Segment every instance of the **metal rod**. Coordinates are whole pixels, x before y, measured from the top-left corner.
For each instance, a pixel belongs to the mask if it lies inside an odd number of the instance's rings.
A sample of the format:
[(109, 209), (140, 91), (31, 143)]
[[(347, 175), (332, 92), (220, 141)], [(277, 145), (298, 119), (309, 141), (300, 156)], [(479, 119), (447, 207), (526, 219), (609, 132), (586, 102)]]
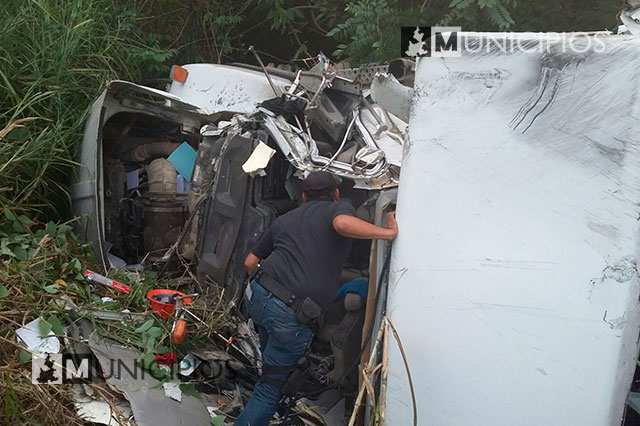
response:
[(359, 114), (359, 110), (355, 109), (353, 113), (353, 118), (350, 122), (347, 128), (344, 136), (342, 141), (340, 145), (334, 154), (329, 160), (329, 162), (320, 170), (325, 171), (333, 162), (341, 152), (344, 147), (349, 136), (350, 136), (351, 130), (356, 120), (357, 114)]
[(382, 368), (380, 390), (380, 419), (379, 426), (386, 426), (386, 396), (388, 376), (388, 362), (389, 340), (389, 326), (387, 322), (385, 316), (385, 328), (383, 338), (383, 347)]
[(415, 391), (413, 386), (413, 382), (407, 358), (401, 341), (396, 329), (393, 324), (390, 318), (386, 317), (386, 321), (387, 321), (392, 331), (394, 337), (397, 343), (403, 360), (409, 383), (411, 394), (413, 408), (413, 412), (414, 420), (413, 422), (414, 426), (418, 426), (418, 415), (416, 399)]
[[(380, 326), (374, 345), (369, 358), (368, 365), (363, 369), (366, 371), (371, 371), (377, 355), (378, 347), (381, 341), (384, 330), (384, 326), (385, 322), (383, 321)], [(363, 383), (362, 383), (354, 405), (354, 409), (351, 416), (348, 426), (354, 426), (358, 412), (363, 403), (364, 396), (366, 392), (366, 385), (363, 380)]]
[(380, 118), (375, 110), (369, 101), (363, 96), (361, 99), (362, 102), (372, 115), (379, 125), (380, 126), (386, 126), (386, 123)]
[(277, 97), (279, 97), (282, 95), (273, 82), (261, 59), (256, 51), (252, 45), (248, 49), (255, 57), (258, 62), (268, 81), (272, 89)]
[(325, 85), (327, 84), (327, 80), (325, 76), (323, 74), (322, 79), (317, 91), (316, 92), (313, 96), (309, 104), (312, 106), (315, 106), (315, 103), (321, 92), (325, 89)]

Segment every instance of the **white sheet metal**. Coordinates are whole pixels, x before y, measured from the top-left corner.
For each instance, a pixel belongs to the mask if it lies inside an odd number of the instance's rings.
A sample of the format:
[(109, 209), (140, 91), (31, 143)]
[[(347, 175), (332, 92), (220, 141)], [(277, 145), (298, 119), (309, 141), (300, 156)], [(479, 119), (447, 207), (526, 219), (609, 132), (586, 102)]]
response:
[[(263, 73), (232, 66), (211, 64), (192, 64), (183, 66), (188, 72), (187, 80), (183, 83), (173, 81), (169, 89), (170, 93), (189, 103), (196, 105), (210, 114), (222, 111), (231, 111), (239, 113), (251, 113), (255, 111), (257, 104), (276, 96)], [(274, 84), (282, 90), (292, 82), (289, 80), (271, 75)]]
[[(577, 46), (593, 45), (586, 53), (562, 53), (557, 43), (548, 54), (538, 49), (548, 35), (502, 35), (529, 48), (529, 52), (504, 53), (495, 45), (488, 54), (463, 51), (461, 58), (422, 58), (418, 66), (414, 101), (410, 121), (410, 142), (405, 145), (397, 215), (401, 230), (392, 257), (388, 309), (404, 343), (416, 387), (420, 426), (599, 426), (620, 424), (638, 353), (639, 314), (639, 283), (636, 262), (639, 241), (640, 163), (638, 93), (640, 81), (640, 40), (632, 37), (595, 35), (578, 40)], [(394, 426), (413, 424), (409, 388), (398, 350), (391, 348), (387, 424)], [(474, 49), (492, 35), (467, 34)]]
[(374, 101), (389, 112), (395, 114), (402, 120), (407, 121), (409, 117), (410, 110), (413, 94), (413, 88), (406, 86), (401, 83), (391, 74), (377, 74), (372, 82), (371, 89), (371, 96)]

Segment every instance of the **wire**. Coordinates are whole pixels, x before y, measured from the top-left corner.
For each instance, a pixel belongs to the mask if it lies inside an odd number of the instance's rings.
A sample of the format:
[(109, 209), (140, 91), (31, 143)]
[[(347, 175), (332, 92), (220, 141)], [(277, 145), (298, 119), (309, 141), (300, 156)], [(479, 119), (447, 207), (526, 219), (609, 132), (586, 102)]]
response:
[(616, 20), (619, 21), (620, 21), (620, 17), (622, 13), (630, 9), (627, 7), (626, 7), (622, 9), (616, 14)]
[(385, 318), (392, 330), (395, 339), (398, 345), (404, 364), (405, 368), (408, 378), (409, 384), (412, 400), (414, 420), (414, 426), (418, 426), (418, 421), (417, 406), (415, 392), (407, 358), (400, 338), (395, 327), (389, 317), (385, 317)]

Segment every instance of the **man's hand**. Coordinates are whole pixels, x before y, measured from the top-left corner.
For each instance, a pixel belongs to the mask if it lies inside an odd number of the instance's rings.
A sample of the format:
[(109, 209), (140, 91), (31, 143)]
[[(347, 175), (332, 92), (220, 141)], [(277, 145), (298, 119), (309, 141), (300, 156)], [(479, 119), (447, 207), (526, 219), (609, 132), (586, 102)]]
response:
[(386, 213), (386, 219), (385, 228), (390, 230), (392, 232), (390, 240), (391, 240), (395, 239), (398, 233), (398, 224), (396, 220), (395, 213), (395, 211), (391, 212)]
[(245, 269), (249, 275), (251, 275), (259, 263), (260, 259), (252, 253), (249, 253), (245, 260), (244, 265)]

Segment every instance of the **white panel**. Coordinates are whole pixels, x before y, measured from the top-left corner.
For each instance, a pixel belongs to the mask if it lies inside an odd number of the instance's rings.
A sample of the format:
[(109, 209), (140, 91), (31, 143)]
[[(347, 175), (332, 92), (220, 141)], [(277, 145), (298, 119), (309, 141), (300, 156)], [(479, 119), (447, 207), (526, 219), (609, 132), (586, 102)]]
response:
[[(276, 97), (264, 74), (260, 72), (232, 66), (208, 64), (192, 64), (183, 66), (188, 70), (187, 80), (183, 83), (173, 81), (170, 87), (169, 92), (187, 102), (197, 106), (210, 114), (222, 111), (229, 111), (241, 113), (253, 113), (256, 109), (256, 104), (272, 98)], [(273, 83), (281, 89), (291, 84), (289, 80), (271, 75)]]
[[(639, 115), (637, 105), (640, 70), (640, 42), (633, 38), (598, 35), (606, 50), (578, 55), (555, 50), (551, 53), (462, 53), (462, 58), (424, 58), (419, 62), (410, 126), (410, 144), (406, 144), (398, 202), (399, 236), (394, 246), (391, 266), (389, 312), (405, 344), (418, 397), (420, 426), (594, 426), (619, 425), (635, 366), (639, 328), (639, 286), (637, 270), (640, 188)], [(399, 352), (394, 346), (391, 351), (388, 405), (390, 426), (412, 425), (411, 399)], [(526, 47), (539, 47), (537, 36), (520, 36)], [(469, 34), (467, 40), (484, 41), (487, 34)]]

